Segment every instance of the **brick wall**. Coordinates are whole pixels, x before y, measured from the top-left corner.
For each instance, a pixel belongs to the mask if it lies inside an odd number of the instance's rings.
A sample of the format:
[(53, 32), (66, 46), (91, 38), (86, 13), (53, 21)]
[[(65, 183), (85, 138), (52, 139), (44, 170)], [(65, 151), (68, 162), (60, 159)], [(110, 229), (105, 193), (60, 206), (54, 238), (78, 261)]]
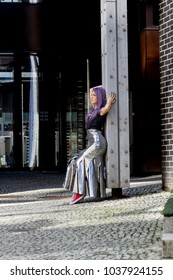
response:
[(160, 49), (160, 91), (161, 97), (160, 95), (161, 105), (161, 135), (162, 157), (162, 165), (163, 187), (166, 191), (167, 190), (173, 189), (173, 32), (172, 28), (173, 24), (173, 0), (160, 0), (159, 8), (160, 12), (160, 33), (159, 37)]

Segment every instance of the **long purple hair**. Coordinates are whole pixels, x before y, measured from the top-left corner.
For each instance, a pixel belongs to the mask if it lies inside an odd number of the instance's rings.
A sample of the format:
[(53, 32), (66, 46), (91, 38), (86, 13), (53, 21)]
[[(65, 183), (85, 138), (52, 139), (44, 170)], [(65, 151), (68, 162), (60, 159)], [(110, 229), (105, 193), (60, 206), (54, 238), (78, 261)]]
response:
[(99, 113), (100, 109), (106, 105), (106, 92), (104, 88), (99, 86), (98, 87), (94, 87), (93, 90), (96, 95), (97, 99), (97, 107), (94, 109), (93, 107), (88, 114), (87, 113), (86, 120), (87, 122), (90, 121)]

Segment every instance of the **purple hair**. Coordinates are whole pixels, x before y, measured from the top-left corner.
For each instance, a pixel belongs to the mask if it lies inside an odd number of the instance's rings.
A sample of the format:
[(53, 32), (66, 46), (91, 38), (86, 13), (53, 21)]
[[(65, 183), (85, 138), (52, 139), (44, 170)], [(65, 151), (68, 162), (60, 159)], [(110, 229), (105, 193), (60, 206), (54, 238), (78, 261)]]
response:
[(93, 90), (97, 97), (97, 108), (101, 108), (105, 106), (106, 104), (106, 92), (104, 88), (102, 87), (94, 87)]
[(104, 88), (99, 86), (100, 87), (95, 87), (92, 89), (96, 95), (97, 99), (97, 107), (94, 109), (93, 107), (87, 115), (86, 118), (87, 123), (89, 121), (90, 121), (97, 116), (97, 115), (100, 111), (100, 109), (106, 105), (106, 92)]

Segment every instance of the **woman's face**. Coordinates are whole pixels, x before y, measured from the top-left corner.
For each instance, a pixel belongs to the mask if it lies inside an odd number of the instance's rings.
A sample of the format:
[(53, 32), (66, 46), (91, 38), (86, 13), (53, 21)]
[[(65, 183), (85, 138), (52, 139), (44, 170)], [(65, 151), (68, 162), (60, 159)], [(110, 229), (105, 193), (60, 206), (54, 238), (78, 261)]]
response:
[(91, 89), (90, 92), (90, 100), (91, 104), (93, 107), (97, 107), (97, 97), (94, 91)]

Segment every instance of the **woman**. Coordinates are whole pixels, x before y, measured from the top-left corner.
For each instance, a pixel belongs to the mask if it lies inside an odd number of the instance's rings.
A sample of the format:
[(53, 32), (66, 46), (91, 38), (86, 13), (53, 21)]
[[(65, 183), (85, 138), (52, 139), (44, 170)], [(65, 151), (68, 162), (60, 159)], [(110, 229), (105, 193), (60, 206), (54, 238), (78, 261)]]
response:
[(85, 196), (96, 197), (104, 197), (106, 194), (105, 185), (104, 168), (104, 156), (106, 151), (107, 143), (105, 138), (102, 133), (106, 118), (107, 113), (110, 111), (112, 104), (114, 104), (116, 100), (116, 96), (115, 93), (111, 93), (106, 102), (106, 92), (104, 88), (100, 86), (90, 89), (90, 101), (92, 108), (86, 117), (86, 124), (87, 138), (88, 142), (87, 147), (69, 161), (66, 174), (66, 175), (63, 187), (73, 192), (72, 200), (69, 204), (74, 204), (82, 200)]

